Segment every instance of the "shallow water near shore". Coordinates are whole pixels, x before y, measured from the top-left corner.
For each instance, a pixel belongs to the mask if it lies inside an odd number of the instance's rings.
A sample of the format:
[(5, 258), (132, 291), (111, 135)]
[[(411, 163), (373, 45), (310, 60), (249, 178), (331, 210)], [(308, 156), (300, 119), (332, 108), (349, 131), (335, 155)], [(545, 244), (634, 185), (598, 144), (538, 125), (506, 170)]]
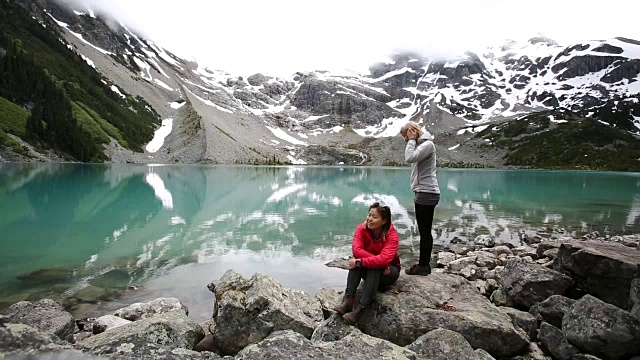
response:
[[(342, 288), (346, 277), (346, 271), (323, 266), (325, 262), (349, 253), (353, 230), (366, 216), (368, 205), (377, 200), (391, 207), (394, 223), (401, 236), (400, 254), (404, 265), (412, 262), (419, 246), (407, 168), (359, 167), (294, 167), (175, 165), (162, 166), (126, 164), (89, 165), (81, 164), (0, 164), (0, 307), (4, 308), (14, 302), (49, 297), (60, 301), (76, 315), (97, 315), (136, 301), (147, 301), (159, 296), (176, 296), (189, 307), (191, 316), (202, 320), (211, 316), (212, 295), (205, 286), (231, 268), (247, 276), (259, 272), (271, 275), (284, 285), (313, 293), (325, 286)], [(445, 246), (454, 239), (471, 242), (477, 235), (492, 234), (499, 241), (521, 246), (523, 234), (548, 233), (561, 229), (577, 237), (587, 232), (599, 231), (602, 236), (640, 233), (640, 173), (629, 173), (456, 169), (440, 169), (438, 175), (442, 195), (434, 219), (435, 244)]]

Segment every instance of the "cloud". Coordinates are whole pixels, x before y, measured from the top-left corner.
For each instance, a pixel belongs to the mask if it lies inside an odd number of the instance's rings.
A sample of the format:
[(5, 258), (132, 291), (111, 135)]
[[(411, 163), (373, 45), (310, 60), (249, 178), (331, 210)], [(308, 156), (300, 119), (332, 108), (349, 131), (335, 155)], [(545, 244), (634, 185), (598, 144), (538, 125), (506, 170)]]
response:
[(459, 0), (455, 2), (415, 0), (376, 1), (350, 0), (299, 1), (285, 0), (208, 1), (188, 0), (174, 1), (152, 0), (60, 0), (78, 6), (89, 6), (95, 11), (118, 20), (181, 57), (196, 60), (210, 67), (238, 74), (261, 72), (283, 75), (317, 69), (347, 69), (364, 72), (373, 63), (398, 50), (415, 51), (431, 56), (455, 56), (467, 50), (479, 51), (488, 45), (500, 45), (507, 39), (525, 39), (540, 35), (547, 36), (565, 45), (584, 40), (603, 39), (619, 36), (640, 39), (640, 29), (635, 24), (640, 5), (634, 2), (611, 0), (606, 3), (607, 9), (620, 9), (605, 16), (601, 2), (542, 0), (532, 2), (497, 0)]

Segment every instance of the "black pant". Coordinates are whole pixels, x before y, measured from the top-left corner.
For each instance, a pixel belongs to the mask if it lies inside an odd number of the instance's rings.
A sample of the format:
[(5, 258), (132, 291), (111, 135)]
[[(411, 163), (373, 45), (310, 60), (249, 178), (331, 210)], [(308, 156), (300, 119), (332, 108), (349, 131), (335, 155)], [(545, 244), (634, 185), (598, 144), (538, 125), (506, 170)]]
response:
[(432, 206), (422, 205), (415, 203), (415, 208), (418, 227), (420, 235), (420, 250), (419, 265), (424, 266), (429, 265), (433, 246), (432, 226), (434, 215), (435, 205)]
[(395, 283), (399, 276), (399, 270), (396, 266), (390, 265), (390, 272), (387, 276), (383, 274), (385, 269), (375, 269), (357, 268), (349, 270), (347, 285), (345, 292), (345, 297), (354, 297), (361, 280), (364, 279), (364, 283), (361, 296), (359, 302), (359, 304), (365, 307), (368, 306), (375, 297), (375, 295), (379, 288), (387, 287)]

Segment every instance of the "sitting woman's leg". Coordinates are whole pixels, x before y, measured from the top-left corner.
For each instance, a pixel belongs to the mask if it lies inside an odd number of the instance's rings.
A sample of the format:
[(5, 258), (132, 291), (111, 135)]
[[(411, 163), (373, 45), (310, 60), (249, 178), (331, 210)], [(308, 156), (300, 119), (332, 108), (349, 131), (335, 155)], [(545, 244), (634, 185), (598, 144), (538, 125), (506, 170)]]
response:
[(380, 280), (379, 286), (379, 290), (388, 288), (392, 285), (398, 280), (400, 270), (395, 266), (391, 265), (389, 266), (390, 272), (390, 273), (386, 275), (383, 274)]
[(359, 286), (364, 270), (365, 269), (359, 268), (355, 268), (350, 270), (349, 271), (347, 281), (347, 287), (346, 287), (343, 300), (341, 304), (334, 308), (334, 311), (339, 314), (342, 315), (349, 312), (353, 309), (354, 300), (357, 288)]
[(349, 324), (355, 324), (363, 314), (365, 309), (374, 299), (380, 283), (380, 280), (383, 274), (384, 269), (364, 269), (363, 272), (364, 284), (362, 290), (362, 294), (359, 301), (354, 310), (344, 315), (343, 317)]

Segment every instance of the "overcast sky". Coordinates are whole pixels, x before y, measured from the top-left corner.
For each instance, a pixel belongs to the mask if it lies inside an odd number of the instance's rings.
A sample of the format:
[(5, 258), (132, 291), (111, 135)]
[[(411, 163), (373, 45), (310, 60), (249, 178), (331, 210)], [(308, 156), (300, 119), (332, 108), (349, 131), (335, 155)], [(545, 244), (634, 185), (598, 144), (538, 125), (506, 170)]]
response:
[(524, 1), (512, 0), (460, 0), (456, 1), (400, 0), (373, 1), (353, 0), (296, 1), (292, 0), (179, 0), (60, 0), (67, 2), (83, 2), (98, 12), (115, 18), (181, 57), (236, 74), (251, 74), (257, 72), (286, 76), (298, 71), (326, 69), (343, 69), (365, 72), (368, 66), (396, 50), (414, 50), (429, 56), (449, 56), (502, 43), (507, 39), (525, 39), (539, 35), (549, 36), (563, 45), (584, 40), (603, 39), (619, 36), (640, 40), (640, 29), (637, 25), (640, 1), (621, 0), (597, 1), (551, 0)]

